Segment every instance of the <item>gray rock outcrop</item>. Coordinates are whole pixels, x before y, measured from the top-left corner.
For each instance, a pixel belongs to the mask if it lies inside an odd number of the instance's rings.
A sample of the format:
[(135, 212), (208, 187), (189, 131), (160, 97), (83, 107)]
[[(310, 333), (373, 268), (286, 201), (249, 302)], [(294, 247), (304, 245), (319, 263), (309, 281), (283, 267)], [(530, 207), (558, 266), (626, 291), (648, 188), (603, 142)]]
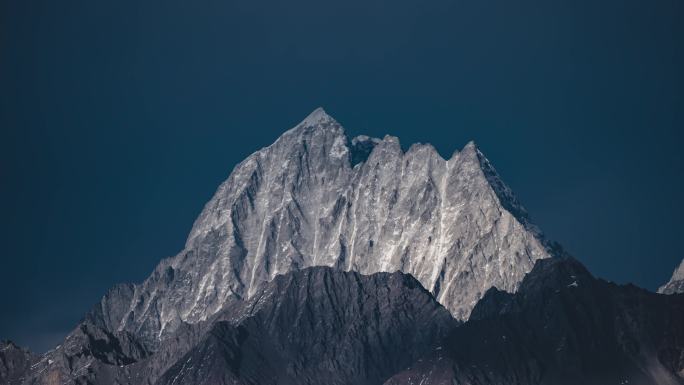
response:
[(674, 272), (670, 280), (666, 284), (662, 286), (658, 289), (658, 293), (667, 294), (684, 293), (684, 259)]

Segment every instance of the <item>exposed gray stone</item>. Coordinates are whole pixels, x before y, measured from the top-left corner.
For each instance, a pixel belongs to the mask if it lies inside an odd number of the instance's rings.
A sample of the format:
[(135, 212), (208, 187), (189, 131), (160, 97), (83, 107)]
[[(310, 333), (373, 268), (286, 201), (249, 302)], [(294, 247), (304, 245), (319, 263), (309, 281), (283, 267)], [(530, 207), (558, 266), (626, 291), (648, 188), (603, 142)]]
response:
[(202, 341), (221, 319), (233, 328), (252, 314), (248, 305), (261, 303), (257, 297), (275, 277), (317, 265), (364, 274), (401, 271), (415, 277), (456, 319), (465, 320), (484, 293), (492, 287), (513, 293), (536, 260), (556, 254), (508, 187), (502, 181), (490, 163), (472, 142), (445, 161), (431, 145), (414, 144), (404, 153), (397, 138), (388, 136), (382, 139), (360, 136), (349, 140), (340, 124), (319, 108), (269, 146), (259, 150), (237, 165), (197, 218), (183, 249), (178, 255), (162, 260), (149, 277), (140, 284), (124, 284), (113, 287), (60, 346), (42, 356), (27, 378), (30, 384), (85, 383), (151, 384)]
[(198, 323), (219, 312), (230, 298), (250, 299), (262, 284), (285, 272), (312, 266), (329, 266), (365, 274), (398, 271), (413, 274), (457, 319), (466, 320), (474, 305), (491, 286), (513, 292), (537, 259), (549, 257), (551, 253), (539, 230), (530, 223), (526, 212), (484, 156), (472, 142), (445, 161), (431, 145), (415, 144), (404, 154), (396, 137), (387, 136), (382, 140), (365, 137), (348, 140), (340, 124), (319, 108), (271, 145), (254, 153), (238, 165), (207, 204), (192, 228), (184, 250), (175, 257), (163, 261), (143, 284), (118, 290), (104, 299), (97, 317), (109, 330), (126, 330), (139, 337), (152, 349), (163, 338), (183, 323)]
[(539, 260), (514, 295), (492, 288), (476, 306), (469, 321), (456, 329), (440, 346), (388, 380), (385, 385), (449, 385), (453, 384), (474, 385), (576, 385), (630, 384), (635, 385), (684, 385), (684, 295), (663, 296), (630, 285), (620, 286), (595, 278), (578, 262), (570, 257)]
[(678, 267), (674, 272), (669, 282), (662, 286), (658, 289), (658, 293), (667, 294), (684, 293), (684, 259)]

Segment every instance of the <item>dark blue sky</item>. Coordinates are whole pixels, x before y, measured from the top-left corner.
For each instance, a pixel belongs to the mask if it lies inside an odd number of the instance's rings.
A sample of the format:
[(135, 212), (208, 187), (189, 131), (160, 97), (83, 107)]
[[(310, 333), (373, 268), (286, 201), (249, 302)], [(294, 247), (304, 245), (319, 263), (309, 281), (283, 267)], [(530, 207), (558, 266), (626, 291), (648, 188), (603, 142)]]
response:
[(684, 123), (684, 2), (677, 0), (647, 1), (621, 0), (317, 1), (203, 0), (192, 1), (0, 0), (0, 245), (0, 336), (41, 351), (57, 343), (114, 282), (144, 280), (159, 259), (179, 252), (196, 214), (236, 163), (272, 140), (321, 105), (345, 126), (349, 134), (397, 135), (405, 146), (417, 141), (433, 143), (444, 156), (474, 139), (531, 212), (533, 219), (599, 276), (622, 283), (632, 282), (652, 290), (667, 279), (681, 258), (683, 169), (681, 149)]

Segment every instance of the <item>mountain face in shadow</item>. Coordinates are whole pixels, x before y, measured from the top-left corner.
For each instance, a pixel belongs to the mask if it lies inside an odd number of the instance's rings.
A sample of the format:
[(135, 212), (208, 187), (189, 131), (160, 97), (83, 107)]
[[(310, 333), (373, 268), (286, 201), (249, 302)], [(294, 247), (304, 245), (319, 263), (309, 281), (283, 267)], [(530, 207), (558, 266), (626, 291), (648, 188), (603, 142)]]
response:
[(30, 371), (31, 367), (38, 359), (37, 355), (33, 354), (27, 350), (19, 347), (10, 341), (0, 341), (0, 384), (14, 385), (18, 385), (22, 383), (26, 374)]
[(399, 273), (380, 273), (367, 276), (318, 267), (279, 276), (265, 288), (249, 306), (249, 315), (237, 322), (221, 321), (215, 323), (202, 341), (165, 373), (158, 383), (165, 384), (378, 384), (435, 346), (457, 323), (413, 277)]
[(630, 285), (621, 286), (595, 278), (578, 262), (571, 258), (554, 258), (537, 262), (536, 266), (525, 278), (518, 292), (512, 295), (492, 288), (476, 306), (469, 321), (453, 331), (443, 344), (388, 381), (387, 385), (408, 384), (555, 384), (684, 384), (684, 295), (658, 295)]
[(345, 272), (326, 267), (312, 267), (277, 277), (266, 285), (250, 301), (236, 301), (213, 319), (202, 324), (182, 327), (153, 354), (142, 351), (125, 336), (104, 334), (101, 330), (82, 328), (67, 341), (68, 346), (48, 353), (29, 374), (27, 383), (50, 384), (58, 382), (110, 384), (378, 384), (436, 346), (458, 323), (414, 277), (401, 273), (378, 273), (368, 276), (353, 272)]
[(492, 289), (478, 302), (466, 324), (455, 320), (414, 277), (399, 272), (367, 275), (324, 267), (308, 268), (277, 276), (248, 301), (233, 301), (226, 309), (204, 323), (183, 325), (153, 353), (144, 351), (129, 334), (111, 335), (83, 327), (62, 347), (39, 359), (11, 345), (14, 368), (0, 373), (15, 383), (36, 384), (70, 383), (81, 384), (383, 384), (516, 384), (520, 385), (619, 384), (684, 384), (684, 295), (658, 295), (630, 285), (622, 286), (594, 278), (577, 260), (565, 257), (539, 260), (514, 294)]
[(39, 358), (11, 344), (2, 345), (0, 375), (6, 384), (161, 384), (464, 384), (477, 385), (662, 384), (684, 384), (684, 294), (658, 295), (631, 285), (621, 286), (595, 278), (577, 261), (568, 257), (539, 260), (514, 294), (492, 289), (477, 303), (468, 322), (460, 323), (412, 276), (398, 272), (367, 275), (324, 267), (311, 267), (278, 276), (247, 301), (235, 300), (213, 318), (197, 324), (184, 324), (154, 352), (148, 352), (129, 333), (109, 334), (85, 321), (60, 347)]

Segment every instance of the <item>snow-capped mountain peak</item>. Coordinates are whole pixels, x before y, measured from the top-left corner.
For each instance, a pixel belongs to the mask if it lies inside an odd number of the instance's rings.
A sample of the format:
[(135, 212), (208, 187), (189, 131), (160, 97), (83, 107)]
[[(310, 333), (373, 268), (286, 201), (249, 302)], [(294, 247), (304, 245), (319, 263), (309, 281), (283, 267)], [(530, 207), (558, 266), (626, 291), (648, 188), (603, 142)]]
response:
[(325, 110), (321, 107), (318, 107), (307, 116), (298, 126), (315, 126), (319, 124), (334, 121), (334, 118), (327, 114)]
[(161, 262), (149, 279), (100, 306), (110, 327), (139, 335), (152, 346), (181, 324), (201, 322), (219, 311), (232, 300), (251, 298), (264, 283), (281, 274), (311, 266), (327, 266), (364, 274), (399, 271), (412, 274), (458, 319), (467, 319), (474, 305), (491, 286), (513, 292), (537, 259), (549, 257), (551, 253), (539, 230), (530, 223), (526, 212), (473, 141), (445, 161), (430, 144), (418, 144), (403, 152), (398, 138), (388, 135), (381, 139), (360, 136), (349, 140), (340, 124), (321, 109), (317, 109), (270, 145), (252, 154), (237, 166), (206, 205), (193, 226), (183, 251), (173, 258)]

